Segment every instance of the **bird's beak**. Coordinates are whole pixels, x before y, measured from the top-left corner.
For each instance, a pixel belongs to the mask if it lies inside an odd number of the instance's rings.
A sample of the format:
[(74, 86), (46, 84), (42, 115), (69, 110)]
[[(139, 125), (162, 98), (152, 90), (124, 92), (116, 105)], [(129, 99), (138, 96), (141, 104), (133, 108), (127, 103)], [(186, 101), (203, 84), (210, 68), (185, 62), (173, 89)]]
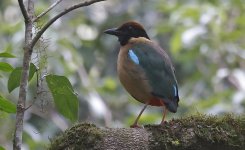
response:
[(119, 28), (111, 28), (113, 29), (108, 29), (104, 31), (104, 33), (112, 35), (118, 36), (122, 35), (122, 32), (117, 29)]

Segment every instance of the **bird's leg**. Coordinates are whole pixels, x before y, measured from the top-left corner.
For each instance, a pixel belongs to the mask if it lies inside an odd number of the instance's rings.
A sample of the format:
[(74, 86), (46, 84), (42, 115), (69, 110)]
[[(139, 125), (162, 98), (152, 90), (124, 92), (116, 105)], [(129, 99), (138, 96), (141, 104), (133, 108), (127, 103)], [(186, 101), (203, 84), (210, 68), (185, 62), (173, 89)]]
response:
[(148, 102), (146, 102), (143, 108), (140, 112), (135, 121), (133, 124), (134, 125), (129, 126), (132, 128), (140, 128), (139, 124), (138, 126), (138, 121), (143, 112), (146, 108), (150, 102), (149, 100)]
[(163, 110), (164, 108), (163, 113), (163, 115), (162, 120), (160, 124), (160, 125), (164, 125), (165, 120), (164, 122), (165, 118), (166, 115), (167, 111), (167, 110), (165, 105), (163, 105)]

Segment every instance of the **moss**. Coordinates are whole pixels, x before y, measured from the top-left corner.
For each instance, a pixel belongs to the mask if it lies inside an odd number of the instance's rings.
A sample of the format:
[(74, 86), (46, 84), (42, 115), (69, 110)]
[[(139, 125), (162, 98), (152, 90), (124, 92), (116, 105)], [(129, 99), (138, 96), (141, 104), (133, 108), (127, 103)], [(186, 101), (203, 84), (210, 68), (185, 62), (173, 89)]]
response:
[(103, 135), (100, 130), (100, 129), (95, 126), (95, 125), (88, 123), (84, 123), (80, 124), (77, 124), (72, 127), (64, 132), (64, 133), (52, 140), (51, 141), (51, 145), (49, 146), (49, 150), (57, 150), (72, 149), (76, 150), (77, 149), (81, 150), (92, 149), (98, 149), (100, 141), (102, 141), (102, 137)]
[[(244, 149), (245, 145), (245, 116), (235, 117), (231, 114), (223, 117), (200, 115), (201, 114), (193, 116), (178, 119), (174, 119), (168, 122), (166, 122), (164, 126), (156, 125), (146, 125), (144, 129), (122, 129), (118, 128), (114, 129), (106, 128), (108, 129), (98, 129), (95, 125), (87, 123), (79, 124), (75, 125), (71, 128), (62, 134), (51, 141), (50, 150), (71, 149), (109, 149), (108, 145), (114, 147), (111, 149), (115, 149), (115, 141), (119, 143), (116, 147), (123, 145), (133, 145), (133, 148), (131, 147), (128, 149), (142, 148), (140, 144), (135, 146), (134, 140), (140, 140), (143, 136), (145, 140), (146, 139), (149, 149), (158, 150), (220, 150), (218, 149), (227, 150), (239, 150)], [(129, 140), (128, 141), (129, 137), (133, 137), (133, 139)], [(105, 142), (107, 144), (105, 148), (104, 146)], [(144, 133), (145, 135), (141, 134)]]
[(233, 117), (233, 115), (226, 115), (223, 117), (211, 116), (201, 115), (197, 115), (179, 119), (174, 119), (168, 122), (166, 122), (164, 126), (156, 125), (148, 125), (144, 127), (152, 133), (151, 138), (150, 144), (150, 148), (155, 150), (159, 149), (176, 150), (180, 149), (183, 150), (196, 150), (194, 149), (204, 150), (208, 149), (209, 150), (223, 149), (224, 150), (228, 149), (237, 150), (244, 148), (245, 144), (245, 117)]

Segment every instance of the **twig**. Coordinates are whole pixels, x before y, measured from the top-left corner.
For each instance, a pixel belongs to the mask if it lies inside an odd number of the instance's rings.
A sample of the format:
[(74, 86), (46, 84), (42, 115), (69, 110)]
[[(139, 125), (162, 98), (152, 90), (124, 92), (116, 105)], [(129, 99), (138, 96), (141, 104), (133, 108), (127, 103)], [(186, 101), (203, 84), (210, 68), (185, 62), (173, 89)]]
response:
[(23, 2), (23, 0), (18, 0), (19, 6), (23, 16), (26, 22), (29, 18), (29, 17)]
[(58, 0), (52, 4), (48, 9), (37, 16), (33, 21), (34, 22), (38, 21), (39, 19), (45, 15), (56, 6), (62, 1), (64, 0)]
[(33, 39), (31, 45), (30, 45), (32, 49), (36, 43), (42, 35), (49, 27), (51, 25), (58, 19), (69, 12), (73, 10), (78, 8), (87, 6), (97, 2), (104, 1), (106, 0), (87, 0), (89, 1), (82, 2), (74, 5), (66, 9), (58, 14), (46, 23), (36, 35)]

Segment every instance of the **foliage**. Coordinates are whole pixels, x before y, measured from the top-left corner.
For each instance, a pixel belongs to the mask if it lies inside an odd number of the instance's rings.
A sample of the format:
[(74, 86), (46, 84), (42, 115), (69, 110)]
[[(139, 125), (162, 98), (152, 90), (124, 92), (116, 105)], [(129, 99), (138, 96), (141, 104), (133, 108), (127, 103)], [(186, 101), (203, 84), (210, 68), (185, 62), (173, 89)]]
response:
[[(8, 113), (15, 113), (16, 111), (16, 107), (14, 103), (13, 105), (13, 103), (2, 96), (0, 94), (0, 111), (2, 111)], [(10, 72), (14, 69), (13, 68), (9, 63), (4, 62), (0, 62), (0, 71), (5, 72)], [(0, 57), (9, 58), (14, 58), (15, 56), (10, 53), (6, 52), (2, 52), (1, 54), (0, 52)]]
[(3, 111), (9, 113), (15, 113), (16, 111), (16, 106), (10, 101), (6, 99), (0, 95), (0, 111)]
[(63, 76), (51, 75), (49, 75), (45, 77), (49, 88), (53, 96), (55, 104), (58, 110), (61, 114), (69, 119), (74, 122), (75, 121), (77, 120), (78, 116), (78, 100), (76, 95), (71, 84), (67, 78)]
[(12, 54), (7, 52), (2, 52), (1, 54), (0, 52), (0, 57), (13, 58), (14, 58), (16, 57)]
[(0, 150), (6, 150), (1, 146), (0, 146)]
[[(14, 69), (13, 68), (11, 74), (9, 75), (8, 84), (8, 89), (9, 93), (13, 91), (16, 88), (20, 86), (20, 81), (22, 69), (22, 67), (18, 67)], [(32, 63), (30, 64), (29, 77), (29, 81), (31, 80), (34, 75), (36, 71), (37, 70), (35, 65)]]
[(9, 64), (4, 62), (0, 62), (0, 70), (7, 72), (9, 72), (13, 70), (13, 67)]

